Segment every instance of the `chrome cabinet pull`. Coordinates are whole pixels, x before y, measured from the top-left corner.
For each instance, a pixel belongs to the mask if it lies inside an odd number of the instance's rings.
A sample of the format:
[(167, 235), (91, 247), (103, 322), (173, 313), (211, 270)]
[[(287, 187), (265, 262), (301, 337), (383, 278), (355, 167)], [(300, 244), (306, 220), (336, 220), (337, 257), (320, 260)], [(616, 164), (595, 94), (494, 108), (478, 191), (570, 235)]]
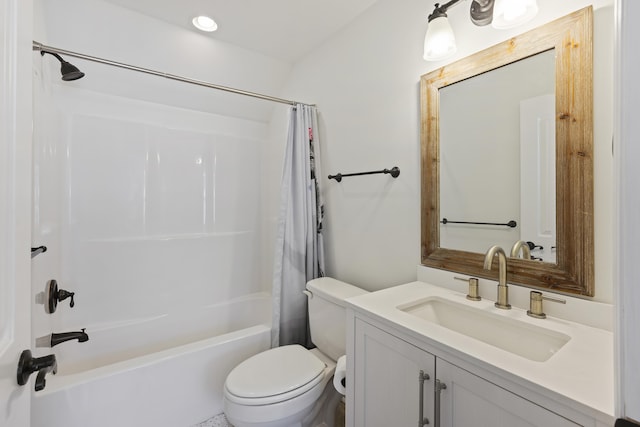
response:
[(418, 427), (422, 427), (429, 424), (429, 419), (424, 417), (424, 382), (430, 379), (429, 375), (422, 370), (420, 370), (419, 375), (419, 418)]
[(441, 380), (435, 379), (435, 392), (434, 425), (436, 427), (440, 427), (440, 422), (441, 416), (440, 418), (441, 395), (441, 391), (447, 388), (445, 384), (440, 381)]

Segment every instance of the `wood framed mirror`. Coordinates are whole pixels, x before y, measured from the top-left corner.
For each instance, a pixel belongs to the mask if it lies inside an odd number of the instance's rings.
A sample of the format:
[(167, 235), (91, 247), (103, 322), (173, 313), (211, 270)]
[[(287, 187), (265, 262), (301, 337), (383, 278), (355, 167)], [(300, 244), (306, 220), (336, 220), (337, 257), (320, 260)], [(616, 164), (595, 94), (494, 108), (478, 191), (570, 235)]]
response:
[[(555, 65), (555, 190), (554, 259), (547, 261), (527, 260), (513, 257), (508, 260), (508, 282), (532, 287), (549, 289), (588, 296), (594, 295), (593, 151), (593, 7), (588, 7), (422, 76), (421, 81), (421, 259), (423, 265), (490, 279), (497, 278), (496, 263), (493, 271), (483, 270), (484, 252), (452, 247), (441, 247), (441, 227), (449, 225), (442, 224), (441, 151), (441, 125), (445, 120), (441, 108), (441, 95), (448, 87), (525, 60), (544, 52), (553, 52), (551, 63)], [(512, 242), (530, 239), (519, 234), (520, 224), (518, 220)], [(493, 222), (491, 218), (456, 218), (462, 221)], [(481, 165), (488, 170), (502, 167), (498, 162)], [(495, 197), (487, 197), (483, 203), (489, 205), (496, 202)], [(492, 109), (493, 99), (486, 99), (486, 109)], [(465, 126), (465, 117), (456, 117), (461, 126)], [(474, 137), (466, 141), (470, 144), (478, 143)], [(506, 198), (521, 197), (517, 195), (505, 194)], [(507, 255), (512, 247), (503, 247)], [(496, 243), (486, 244), (486, 249)], [(489, 229), (494, 226), (481, 225)], [(505, 174), (504, 179), (512, 179)]]

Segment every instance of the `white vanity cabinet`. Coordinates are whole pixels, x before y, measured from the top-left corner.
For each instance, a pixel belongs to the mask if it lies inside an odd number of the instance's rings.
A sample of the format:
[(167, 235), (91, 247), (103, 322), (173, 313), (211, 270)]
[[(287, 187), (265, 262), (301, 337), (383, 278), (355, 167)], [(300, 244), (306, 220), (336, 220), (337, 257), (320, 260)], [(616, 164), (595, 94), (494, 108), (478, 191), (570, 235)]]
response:
[(379, 324), (372, 325), (367, 319), (352, 317), (353, 345), (349, 345), (347, 355), (352, 361), (354, 383), (349, 390), (347, 408), (351, 405), (352, 411), (348, 417), (348, 425), (352, 427), (424, 427), (492, 427), (496, 426), (513, 427), (569, 427), (579, 425), (483, 378), (481, 372), (471, 373), (430, 352), (428, 347), (414, 345), (406, 340), (395, 330), (385, 328)]
[(436, 363), (437, 380), (446, 387), (440, 394), (440, 427), (458, 427), (469, 426), (488, 427), (495, 426), (528, 427), (534, 426), (545, 427), (574, 427), (579, 425), (523, 398), (482, 378), (456, 366), (438, 357)]
[(431, 354), (367, 323), (357, 319), (356, 324), (354, 362), (355, 360), (355, 425), (365, 427), (414, 426), (421, 425), (418, 420), (424, 420), (423, 425), (433, 425), (434, 403), (435, 357)]

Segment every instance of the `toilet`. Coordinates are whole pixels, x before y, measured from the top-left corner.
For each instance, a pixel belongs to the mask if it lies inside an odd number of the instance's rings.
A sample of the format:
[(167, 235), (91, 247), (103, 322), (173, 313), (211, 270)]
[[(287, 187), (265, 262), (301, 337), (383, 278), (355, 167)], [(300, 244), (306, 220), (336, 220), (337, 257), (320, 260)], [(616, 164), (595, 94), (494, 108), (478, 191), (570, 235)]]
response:
[(346, 353), (346, 320), (345, 299), (367, 293), (367, 291), (331, 278), (324, 277), (307, 282), (305, 293), (308, 297), (308, 304), (311, 339), (316, 348), (309, 350), (299, 345), (289, 345), (271, 349), (253, 356), (236, 366), (227, 377), (224, 387), (224, 413), (231, 424), (236, 427), (312, 427), (328, 396), (337, 394), (331, 382), (338, 358)]

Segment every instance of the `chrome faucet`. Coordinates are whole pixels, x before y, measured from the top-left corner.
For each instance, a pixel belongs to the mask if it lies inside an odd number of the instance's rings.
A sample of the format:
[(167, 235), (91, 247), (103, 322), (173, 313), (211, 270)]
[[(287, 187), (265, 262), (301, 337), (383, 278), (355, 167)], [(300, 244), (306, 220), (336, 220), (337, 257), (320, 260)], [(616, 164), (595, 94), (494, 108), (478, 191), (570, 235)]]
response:
[(529, 245), (523, 240), (520, 240), (515, 242), (511, 250), (510, 255), (511, 258), (518, 258), (522, 251), (522, 258), (526, 260), (531, 260), (531, 254)]
[(497, 295), (497, 300), (495, 303), (495, 307), (502, 309), (511, 309), (508, 298), (507, 273), (507, 261), (505, 251), (500, 247), (496, 245), (490, 248), (485, 255), (484, 264), (484, 269), (491, 270), (493, 260), (495, 255), (498, 254), (499, 266), (499, 275)]

